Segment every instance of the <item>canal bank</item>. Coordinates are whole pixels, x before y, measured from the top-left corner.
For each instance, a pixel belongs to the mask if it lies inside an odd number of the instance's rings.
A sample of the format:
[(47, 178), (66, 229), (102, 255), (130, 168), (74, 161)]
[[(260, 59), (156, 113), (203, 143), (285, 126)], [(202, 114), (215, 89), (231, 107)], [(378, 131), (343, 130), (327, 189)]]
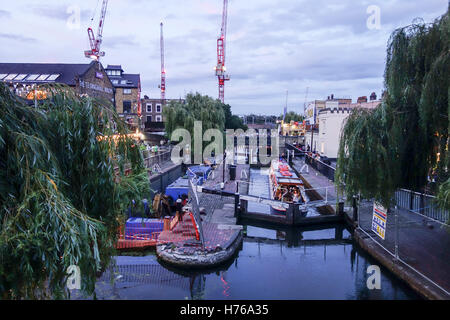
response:
[[(377, 262), (356, 244), (345, 224), (335, 224), (324, 226), (296, 227), (285, 227), (247, 221), (240, 221), (243, 228), (243, 241), (232, 258), (223, 264), (207, 269), (191, 269), (179, 268), (160, 262), (154, 253), (142, 257), (120, 256), (115, 258), (116, 266), (106, 271), (98, 280), (96, 286), (97, 299), (163, 300), (246, 300), (250, 299), (261, 300), (399, 300), (421, 299), (417, 294), (381, 265), (381, 289), (368, 290), (367, 283), (368, 277), (367, 268)], [(84, 299), (78, 293), (73, 292), (72, 299)]]
[[(190, 201), (187, 208), (188, 213), (174, 227), (164, 231), (159, 236), (156, 251), (159, 261), (180, 268), (210, 268), (224, 263), (232, 258), (235, 254), (242, 242), (242, 226), (236, 225), (236, 203), (234, 193), (237, 188), (236, 179), (229, 179), (230, 175), (229, 168), (221, 164), (214, 169), (201, 187), (197, 188), (197, 184), (191, 184), (189, 191), (189, 197)], [(248, 166), (239, 166), (238, 173), (248, 171)], [(223, 191), (234, 196), (226, 197), (220, 195)], [(201, 192), (205, 188), (209, 192)], [(243, 177), (249, 173), (242, 173)]]
[[(421, 296), (426, 299), (437, 300), (450, 300), (450, 270), (447, 265), (450, 260), (450, 251), (445, 249), (450, 247), (450, 227), (430, 220), (423, 216), (404, 210), (398, 210), (397, 229), (392, 214), (387, 223), (386, 239), (381, 240), (371, 231), (372, 209), (372, 204), (364, 208), (360, 207), (354, 214), (352, 207), (346, 207), (344, 220), (349, 226), (353, 234), (356, 244), (372, 256), (382, 265), (407, 284)], [(333, 190), (334, 183), (309, 165), (308, 173), (302, 175), (310, 187), (316, 189), (320, 197), (326, 196), (332, 199), (337, 199), (336, 190)], [(300, 170), (305, 163), (298, 158), (293, 161), (294, 167)], [(400, 257), (395, 256), (395, 243), (400, 247)], [(329, 190), (325, 196), (325, 187)]]

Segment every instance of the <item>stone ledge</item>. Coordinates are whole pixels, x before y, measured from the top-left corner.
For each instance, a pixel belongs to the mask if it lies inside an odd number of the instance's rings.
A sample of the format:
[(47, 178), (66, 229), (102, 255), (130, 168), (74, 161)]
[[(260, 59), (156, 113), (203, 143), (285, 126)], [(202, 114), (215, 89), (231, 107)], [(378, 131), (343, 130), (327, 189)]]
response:
[(405, 282), (415, 291), (421, 296), (426, 299), (433, 300), (449, 300), (450, 296), (431, 282), (400, 261), (395, 260), (395, 258), (389, 254), (371, 239), (367, 237), (359, 231), (355, 229), (354, 234), (354, 238), (358, 245), (362, 248), (398, 277)]
[(230, 259), (236, 252), (243, 239), (241, 230), (238, 235), (231, 245), (225, 249), (219, 247), (218, 249), (209, 251), (199, 251), (194, 254), (186, 254), (172, 247), (170, 243), (168, 244), (157, 245), (156, 250), (157, 258), (167, 263), (182, 268), (207, 268), (219, 265)]

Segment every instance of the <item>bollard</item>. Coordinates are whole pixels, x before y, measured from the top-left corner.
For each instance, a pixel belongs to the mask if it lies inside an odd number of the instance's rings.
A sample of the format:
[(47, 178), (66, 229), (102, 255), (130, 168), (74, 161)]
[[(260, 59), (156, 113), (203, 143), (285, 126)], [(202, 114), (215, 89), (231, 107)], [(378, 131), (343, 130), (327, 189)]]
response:
[(353, 222), (357, 222), (358, 220), (358, 210), (356, 201), (356, 197), (354, 195), (352, 200), (353, 212)]
[(166, 231), (170, 230), (170, 225), (171, 217), (169, 216), (165, 216), (164, 219), (163, 230)]
[(344, 214), (344, 202), (339, 202), (338, 205), (338, 214), (339, 216), (343, 216)]
[(237, 218), (239, 217), (239, 206), (240, 200), (239, 193), (235, 193), (235, 197), (234, 195), (235, 200), (234, 217)]

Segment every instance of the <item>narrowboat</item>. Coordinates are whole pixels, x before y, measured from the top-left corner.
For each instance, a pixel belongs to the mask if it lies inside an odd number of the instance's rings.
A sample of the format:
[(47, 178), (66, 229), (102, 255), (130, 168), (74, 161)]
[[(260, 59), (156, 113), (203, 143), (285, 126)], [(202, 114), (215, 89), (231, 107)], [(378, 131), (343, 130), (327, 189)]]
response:
[[(290, 203), (301, 204), (307, 202), (308, 200), (304, 190), (304, 186), (302, 181), (292, 170), (286, 162), (278, 160), (272, 160), (269, 172), (270, 198), (279, 201), (286, 203)], [(286, 214), (287, 209), (281, 205), (271, 205), (271, 214)]]

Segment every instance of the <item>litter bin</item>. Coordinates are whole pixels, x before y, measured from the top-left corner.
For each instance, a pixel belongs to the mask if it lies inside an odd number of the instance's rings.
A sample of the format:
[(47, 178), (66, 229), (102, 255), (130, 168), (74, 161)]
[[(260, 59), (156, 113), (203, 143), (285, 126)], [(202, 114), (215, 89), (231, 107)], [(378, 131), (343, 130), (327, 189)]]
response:
[(236, 165), (229, 165), (230, 180), (234, 181), (236, 178)]

